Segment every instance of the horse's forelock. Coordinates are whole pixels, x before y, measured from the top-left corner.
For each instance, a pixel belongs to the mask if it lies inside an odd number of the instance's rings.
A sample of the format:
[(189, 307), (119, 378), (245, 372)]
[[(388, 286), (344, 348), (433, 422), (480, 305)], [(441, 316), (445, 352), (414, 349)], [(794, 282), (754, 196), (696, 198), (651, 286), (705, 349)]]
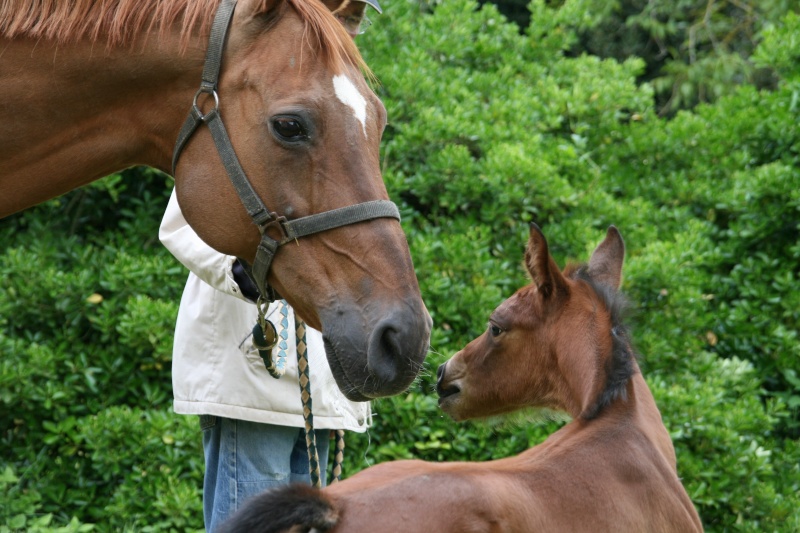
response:
[(370, 79), (375, 78), (366, 64), (353, 40), (324, 4), (318, 0), (287, 0), (305, 23), (306, 33), (305, 37), (313, 39), (313, 45), (320, 53), (324, 54), (325, 60), (329, 67), (338, 73), (344, 72), (346, 67), (350, 65), (357, 67)]

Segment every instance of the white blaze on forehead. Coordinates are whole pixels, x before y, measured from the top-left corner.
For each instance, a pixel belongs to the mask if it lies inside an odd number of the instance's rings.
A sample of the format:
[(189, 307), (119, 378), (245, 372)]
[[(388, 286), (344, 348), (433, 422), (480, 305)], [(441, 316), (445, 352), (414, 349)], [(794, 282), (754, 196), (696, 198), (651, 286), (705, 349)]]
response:
[(336, 95), (342, 103), (351, 108), (356, 119), (361, 123), (365, 137), (367, 137), (366, 126), (366, 108), (367, 102), (363, 96), (349, 78), (343, 75), (337, 75), (333, 77), (333, 84)]

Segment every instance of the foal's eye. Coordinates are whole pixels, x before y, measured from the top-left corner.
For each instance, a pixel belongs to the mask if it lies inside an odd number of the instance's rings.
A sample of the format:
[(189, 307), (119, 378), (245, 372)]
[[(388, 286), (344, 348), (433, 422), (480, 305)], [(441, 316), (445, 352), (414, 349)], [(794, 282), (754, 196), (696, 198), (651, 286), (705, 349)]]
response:
[(489, 328), (490, 332), (493, 337), (497, 337), (502, 334), (504, 330), (498, 326), (490, 323)]
[(284, 141), (294, 142), (306, 139), (307, 137), (307, 133), (302, 123), (297, 119), (289, 117), (279, 117), (273, 119), (272, 123), (274, 132)]

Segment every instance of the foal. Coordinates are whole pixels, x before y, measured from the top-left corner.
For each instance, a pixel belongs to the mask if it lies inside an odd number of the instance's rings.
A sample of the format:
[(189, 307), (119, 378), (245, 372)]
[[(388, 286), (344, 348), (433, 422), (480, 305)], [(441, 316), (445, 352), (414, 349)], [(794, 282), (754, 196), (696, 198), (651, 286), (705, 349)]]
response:
[(622, 304), (619, 290), (625, 243), (613, 225), (586, 265), (560, 271), (549, 253), (546, 240), (538, 227), (532, 224), (524, 260), (533, 282), (515, 293), (491, 314), (487, 330), (439, 368), (437, 388), (441, 408), (456, 421), (506, 414), (526, 407), (566, 411), (573, 419), (544, 442), (515, 457), (481, 463), (400, 461), (378, 464), (321, 491), (299, 486), (267, 492), (255, 498), (227, 524), (227, 531), (281, 531), (392, 532), (681, 532), (702, 531), (702, 524), (677, 475), (674, 449), (651, 393), (641, 375), (624, 326), (619, 322)]

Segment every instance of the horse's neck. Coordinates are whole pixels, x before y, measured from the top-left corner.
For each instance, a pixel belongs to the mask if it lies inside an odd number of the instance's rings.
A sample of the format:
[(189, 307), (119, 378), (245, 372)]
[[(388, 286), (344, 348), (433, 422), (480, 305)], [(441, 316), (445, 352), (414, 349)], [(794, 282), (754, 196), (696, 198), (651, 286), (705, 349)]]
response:
[(193, 41), (184, 55), (180, 53), (177, 37), (163, 40), (151, 35), (147, 40), (119, 49), (108, 50), (103, 42), (57, 45), (48, 41), (33, 41), (28, 39), (0, 40), (1, 57), (0, 82), (4, 89), (0, 106), (0, 217), (61, 194), (112, 172), (137, 164), (144, 164), (168, 171), (172, 147), (195, 90), (199, 83), (203, 57), (203, 43)]
[(676, 457), (671, 438), (664, 424), (659, 410), (655, 402), (654, 398), (641, 373), (637, 371), (632, 377), (628, 387), (631, 412), (636, 426), (656, 445), (672, 468), (676, 470)]
[[(606, 434), (630, 431), (644, 436), (661, 454), (674, 471), (676, 467), (676, 456), (670, 436), (664, 425), (654, 398), (641, 373), (637, 370), (627, 384), (627, 398), (618, 398), (599, 412), (596, 417), (589, 420), (581, 419), (577, 411), (572, 413), (573, 421), (554, 434), (544, 443), (545, 447), (563, 447), (567, 441), (585, 441), (593, 433)], [(575, 400), (575, 405), (581, 405), (587, 402)]]

